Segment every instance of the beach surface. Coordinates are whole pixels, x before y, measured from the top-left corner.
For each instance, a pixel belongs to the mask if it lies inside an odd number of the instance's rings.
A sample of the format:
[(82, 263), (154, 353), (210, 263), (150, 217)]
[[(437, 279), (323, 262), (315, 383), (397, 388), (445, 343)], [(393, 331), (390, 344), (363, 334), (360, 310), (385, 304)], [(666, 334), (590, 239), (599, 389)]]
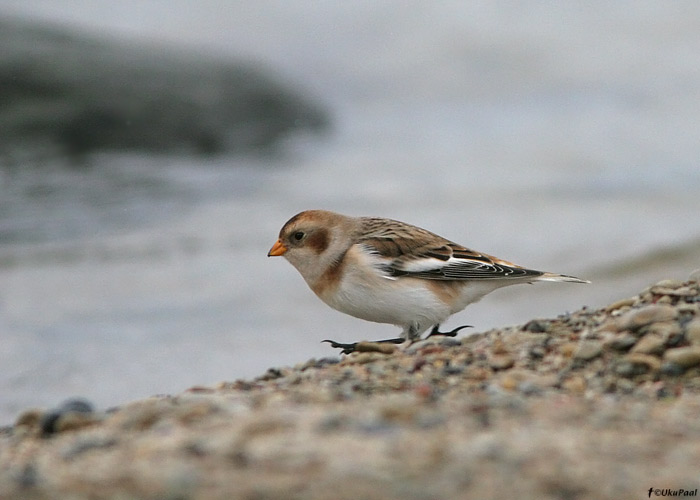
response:
[(75, 399), (56, 408), (27, 410), (0, 433), (0, 498), (55, 499), (127, 498), (164, 499), (297, 498), (301, 499), (546, 498), (587, 499), (614, 498), (655, 498), (667, 491), (697, 492), (700, 445), (700, 273), (694, 272), (686, 282), (665, 280), (599, 309), (583, 309), (553, 318), (534, 319), (522, 325), (480, 332), (458, 338), (434, 337), (403, 348), (368, 342), (358, 344), (358, 353), (304, 361), (293, 367), (271, 368), (255, 379), (224, 382), (214, 387), (193, 387), (181, 394), (155, 396), (110, 409), (95, 408), (88, 402)]

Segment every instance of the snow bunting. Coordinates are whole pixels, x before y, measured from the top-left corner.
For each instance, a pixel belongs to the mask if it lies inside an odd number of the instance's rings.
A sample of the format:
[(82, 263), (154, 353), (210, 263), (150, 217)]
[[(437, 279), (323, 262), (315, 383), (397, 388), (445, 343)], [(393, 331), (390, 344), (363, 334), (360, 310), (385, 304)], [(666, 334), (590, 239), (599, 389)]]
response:
[[(589, 282), (575, 277), (528, 269), (489, 255), (474, 251), (419, 227), (390, 219), (374, 217), (351, 217), (324, 210), (308, 210), (295, 215), (282, 228), (267, 256), (284, 256), (298, 271), (315, 294), (332, 308), (355, 317), (374, 322), (393, 324), (403, 328), (401, 338), (387, 340), (392, 342), (415, 341), (432, 326), (431, 335), (445, 333), (437, 331), (441, 322), (496, 289), (513, 284), (541, 281)], [(354, 344), (341, 344), (330, 342), (350, 353)], [(461, 327), (446, 334), (454, 336)]]

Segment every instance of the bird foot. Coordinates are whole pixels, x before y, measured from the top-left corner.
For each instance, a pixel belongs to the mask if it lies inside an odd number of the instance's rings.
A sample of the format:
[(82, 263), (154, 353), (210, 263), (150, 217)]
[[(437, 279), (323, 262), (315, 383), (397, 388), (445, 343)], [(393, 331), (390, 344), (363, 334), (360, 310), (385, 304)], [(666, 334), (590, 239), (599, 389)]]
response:
[[(341, 354), (349, 354), (356, 351), (358, 342), (348, 343), (341, 343), (331, 340), (327, 339), (322, 341), (330, 344), (332, 348), (336, 348), (341, 349)], [(400, 344), (406, 341), (402, 338), (395, 338), (391, 339), (385, 339), (372, 342), (381, 343), (387, 343)]]
[(460, 330), (473, 327), (472, 325), (464, 325), (456, 328), (448, 332), (439, 332), (439, 323), (433, 327), (431, 331), (426, 338), (438, 335), (451, 337), (455, 337)]

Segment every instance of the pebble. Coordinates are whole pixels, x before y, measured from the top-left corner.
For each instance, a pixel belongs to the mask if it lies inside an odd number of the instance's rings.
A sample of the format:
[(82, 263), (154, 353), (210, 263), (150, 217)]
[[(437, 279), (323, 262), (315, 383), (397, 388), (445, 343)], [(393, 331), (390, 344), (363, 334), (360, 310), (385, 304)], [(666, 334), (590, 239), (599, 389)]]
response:
[(574, 376), (567, 379), (562, 382), (562, 388), (569, 392), (580, 394), (582, 394), (585, 392), (587, 384), (584, 378), (580, 376)]
[(683, 284), (682, 282), (674, 279), (665, 279), (656, 283), (650, 287), (650, 289), (659, 288), (664, 288), (675, 289), (682, 286)]
[(686, 324), (685, 329), (685, 334), (686, 338), (690, 344), (695, 345), (700, 345), (700, 318), (693, 320)]
[(605, 346), (618, 351), (626, 351), (633, 347), (637, 343), (638, 339), (637, 337), (629, 333), (624, 333), (622, 334), (616, 335), (605, 342)]
[(84, 399), (75, 398), (64, 401), (59, 407), (48, 411), (41, 416), (39, 423), (40, 430), (42, 435), (46, 436), (65, 431), (79, 429), (94, 424), (96, 420), (93, 414), (93, 405)]
[(597, 357), (601, 354), (602, 350), (602, 346), (600, 342), (592, 340), (586, 340), (580, 342), (578, 346), (573, 355), (574, 359), (585, 361), (589, 361)]
[(545, 347), (541, 345), (537, 345), (532, 347), (528, 350), (528, 356), (532, 359), (539, 359), (544, 358), (545, 354), (546, 356), (547, 351)]
[(612, 312), (625, 307), (631, 307), (635, 302), (637, 300), (635, 296), (630, 298), (622, 299), (612, 303), (604, 309), (608, 312)]
[(559, 347), (559, 351), (564, 357), (568, 358), (572, 357), (577, 350), (578, 349), (578, 345), (576, 343), (572, 342), (567, 342)]
[(527, 380), (522, 382), (517, 386), (517, 390), (523, 394), (528, 395), (533, 395), (542, 393), (543, 389), (535, 383), (529, 380)]
[(631, 350), (632, 353), (659, 355), (663, 354), (665, 347), (664, 339), (660, 336), (652, 333), (648, 333), (642, 337)]
[(447, 337), (441, 340), (440, 341), (440, 345), (444, 347), (454, 347), (462, 345), (462, 341), (458, 339), (449, 337)]
[(682, 375), (686, 371), (683, 367), (671, 362), (666, 362), (662, 364), (662, 365), (660, 370), (663, 374), (674, 377)]
[(700, 304), (696, 303), (680, 303), (675, 307), (677, 307), (679, 314), (700, 317)]
[(671, 287), (665, 286), (661, 286), (657, 284), (650, 289), (650, 292), (655, 295), (661, 295), (675, 297), (686, 297), (695, 295), (695, 291), (691, 288), (687, 286)]
[(42, 410), (36, 409), (30, 409), (21, 413), (18, 417), (15, 422), (15, 427), (22, 427), (30, 429), (38, 428), (40, 422), (43, 414)]
[(615, 371), (618, 375), (629, 378), (652, 371), (656, 371), (660, 369), (661, 363), (657, 357), (645, 354), (637, 353), (630, 353), (621, 358), (617, 363), (615, 367)]
[(513, 366), (515, 361), (511, 355), (507, 354), (495, 354), (490, 357), (489, 361), (489, 365), (492, 369), (497, 370), (504, 370), (509, 368)]
[(657, 322), (669, 321), (676, 318), (677, 313), (674, 307), (667, 305), (652, 304), (643, 307), (639, 309), (633, 310), (623, 315), (618, 319), (617, 324), (618, 331), (622, 331), (626, 330), (635, 331), (649, 324)]
[(548, 331), (549, 325), (547, 321), (541, 320), (531, 320), (522, 328), (526, 331), (534, 333), (543, 333)]
[(690, 274), (688, 278), (688, 281), (696, 283), (700, 283), (700, 269), (697, 269), (690, 273)]
[(700, 364), (700, 346), (690, 346), (688, 347), (681, 347), (667, 350), (664, 354), (664, 361), (675, 364), (686, 369)]
[(354, 353), (345, 358), (340, 364), (342, 365), (349, 364), (365, 364), (374, 362), (379, 360), (385, 357), (385, 355), (380, 353), (374, 352), (360, 352), (358, 353)]
[(505, 343), (501, 338), (496, 338), (492, 343), (491, 347), (491, 351), (494, 355), (507, 354), (508, 350)]

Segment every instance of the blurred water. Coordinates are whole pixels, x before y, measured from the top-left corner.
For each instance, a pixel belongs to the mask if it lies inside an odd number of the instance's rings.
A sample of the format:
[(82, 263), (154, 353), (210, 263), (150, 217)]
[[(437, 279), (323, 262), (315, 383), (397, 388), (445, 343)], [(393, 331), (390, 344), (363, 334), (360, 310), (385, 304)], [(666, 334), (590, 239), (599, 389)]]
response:
[(393, 335), (395, 329), (343, 316), (318, 302), (289, 263), (264, 257), (282, 224), (293, 214), (306, 208), (325, 208), (353, 214), (382, 215), (419, 224), (466, 245), (532, 267), (593, 279), (593, 285), (545, 284), (498, 291), (445, 325), (471, 323), (479, 330), (603, 303), (630, 295), (661, 277), (683, 279), (700, 264), (700, 141), (696, 140), (700, 105), (700, 4), (693, 2), (578, 3), (462, 2), (282, 2), (152, 1), (0, 0), (0, 14), (17, 15), (141, 43), (160, 43), (260, 61), (318, 97), (333, 112), (334, 129), (327, 137), (290, 139), (283, 154), (262, 158), (153, 158), (145, 156), (103, 155), (89, 172), (48, 165), (43, 171), (12, 170), (0, 176), (3, 243), (0, 257), (0, 422), (9, 422), (25, 407), (54, 405), (67, 396), (82, 395), (105, 407), (131, 399), (260, 374), (267, 368), (332, 354), (319, 340), (329, 337), (347, 341)]

